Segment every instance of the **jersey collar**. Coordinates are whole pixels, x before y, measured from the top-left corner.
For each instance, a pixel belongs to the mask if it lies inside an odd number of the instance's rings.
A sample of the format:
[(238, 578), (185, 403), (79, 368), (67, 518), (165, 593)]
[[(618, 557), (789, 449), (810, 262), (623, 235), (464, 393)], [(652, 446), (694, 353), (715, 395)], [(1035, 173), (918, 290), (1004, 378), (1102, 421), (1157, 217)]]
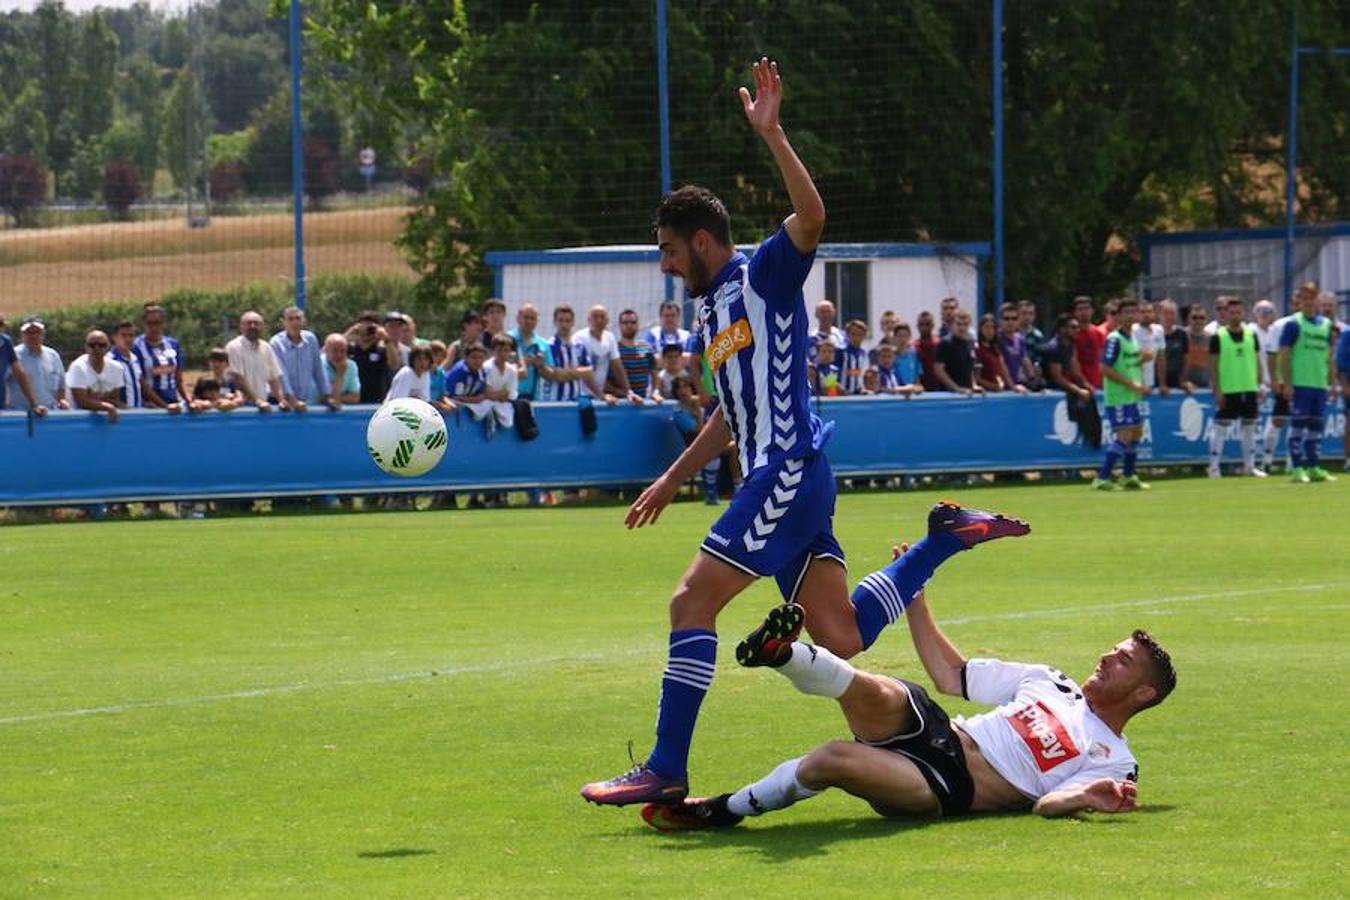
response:
[(718, 273), (702, 296), (704, 303), (716, 293), (721, 286), (730, 280), (739, 271), (740, 267), (747, 264), (748, 260), (744, 253), (737, 250)]

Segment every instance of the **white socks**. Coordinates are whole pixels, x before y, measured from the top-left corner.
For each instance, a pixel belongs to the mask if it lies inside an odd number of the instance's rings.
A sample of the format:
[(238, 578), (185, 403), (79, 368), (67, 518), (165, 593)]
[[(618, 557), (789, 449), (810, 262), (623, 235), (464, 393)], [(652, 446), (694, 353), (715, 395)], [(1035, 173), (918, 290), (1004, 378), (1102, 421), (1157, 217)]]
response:
[(1249, 471), (1255, 467), (1256, 422), (1245, 422), (1241, 424), (1240, 441), (1244, 468)]
[(769, 811), (785, 808), (797, 802), (814, 796), (819, 792), (805, 787), (796, 779), (796, 772), (803, 758), (799, 757), (782, 763), (763, 779), (737, 791), (728, 799), (727, 808), (734, 814), (742, 816), (756, 816)]
[(1222, 455), (1223, 447), (1228, 437), (1230, 425), (1228, 422), (1222, 422), (1215, 420), (1212, 425), (1209, 448), (1210, 462), (1211, 466), (1219, 465)]
[(793, 642), (791, 659), (774, 669), (789, 680), (802, 693), (838, 699), (851, 684), (856, 672), (853, 666), (825, 649), (800, 642)]

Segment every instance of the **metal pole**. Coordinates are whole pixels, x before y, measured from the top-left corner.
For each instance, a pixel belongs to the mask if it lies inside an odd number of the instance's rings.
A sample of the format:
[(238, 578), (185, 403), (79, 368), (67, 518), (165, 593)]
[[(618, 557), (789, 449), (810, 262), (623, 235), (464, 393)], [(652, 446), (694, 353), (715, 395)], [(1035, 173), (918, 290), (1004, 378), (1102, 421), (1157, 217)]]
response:
[(303, 199), (304, 195), (302, 119), (301, 110), (301, 20), (299, 0), (290, 0), (289, 19), (289, 47), (291, 75), (292, 184), (293, 192), (295, 306), (304, 311), (306, 304), (306, 282), (303, 237)]
[[(656, 0), (656, 44), (658, 75), (659, 120), (660, 140), (661, 191), (663, 196), (672, 191), (672, 181), (670, 143), (668, 66), (666, 0)], [(671, 300), (674, 296), (674, 282), (672, 277), (668, 275), (664, 278), (665, 300)], [(689, 310), (685, 310), (686, 325), (689, 317)]]
[(994, 305), (997, 314), (1005, 303), (1004, 185), (1004, 127), (1003, 92), (1004, 88), (1003, 57), (1003, 0), (993, 0), (993, 141), (993, 201), (994, 213), (993, 232), (994, 278)]
[(1286, 223), (1283, 252), (1283, 311), (1286, 315), (1290, 312), (1293, 284), (1293, 263), (1295, 227), (1296, 173), (1297, 149), (1297, 123), (1299, 84), (1299, 51), (1296, 13), (1292, 17), (1291, 40), (1289, 110), (1288, 131), (1286, 138)]

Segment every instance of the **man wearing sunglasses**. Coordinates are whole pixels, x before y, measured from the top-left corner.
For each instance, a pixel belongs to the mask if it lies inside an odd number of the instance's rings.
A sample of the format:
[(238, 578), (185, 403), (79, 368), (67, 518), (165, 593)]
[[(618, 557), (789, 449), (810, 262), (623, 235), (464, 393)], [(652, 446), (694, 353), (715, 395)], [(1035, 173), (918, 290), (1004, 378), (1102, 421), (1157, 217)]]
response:
[(77, 358), (70, 366), (66, 378), (73, 406), (77, 408), (105, 414), (110, 424), (117, 421), (119, 408), (126, 406), (120, 395), (127, 376), (123, 365), (108, 356), (111, 344), (107, 334), (95, 329), (87, 334), (85, 343), (86, 353)]

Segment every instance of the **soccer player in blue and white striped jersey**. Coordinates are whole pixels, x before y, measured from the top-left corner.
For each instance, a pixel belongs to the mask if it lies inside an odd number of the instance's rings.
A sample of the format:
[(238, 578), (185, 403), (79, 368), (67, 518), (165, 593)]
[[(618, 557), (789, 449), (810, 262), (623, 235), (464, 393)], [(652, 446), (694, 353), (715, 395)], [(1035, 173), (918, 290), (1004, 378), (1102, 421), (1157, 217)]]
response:
[[(720, 403), (682, 455), (630, 506), (625, 522), (630, 529), (655, 522), (683, 484), (734, 441), (745, 481), (705, 538), (672, 597), (668, 663), (661, 684), (656, 745), (645, 761), (619, 777), (584, 785), (581, 796), (602, 805), (678, 801), (686, 796), (689, 748), (698, 713), (716, 669), (716, 616), (729, 601), (760, 577), (774, 577), (784, 597), (805, 607), (805, 625), (815, 642), (846, 658), (869, 646), (886, 626), (896, 621), (942, 561), (978, 542), (1026, 532), (1026, 525), (998, 516), (940, 503), (929, 518), (929, 534), (889, 566), (864, 578), (850, 599), (842, 551), (832, 532), (835, 480), (823, 450), (831, 431), (812, 413), (807, 382), (808, 318), (802, 292), (825, 221), (824, 203), (779, 123), (782, 84), (776, 64), (764, 58), (753, 67), (756, 92), (739, 91), (748, 123), (767, 145), (782, 176), (794, 211), (749, 259), (735, 249), (725, 205), (708, 190), (688, 185), (666, 196), (654, 220), (663, 274), (680, 277), (698, 305), (697, 346), (712, 375)], [(737, 655), (757, 655), (773, 634), (762, 628), (737, 647)]]

